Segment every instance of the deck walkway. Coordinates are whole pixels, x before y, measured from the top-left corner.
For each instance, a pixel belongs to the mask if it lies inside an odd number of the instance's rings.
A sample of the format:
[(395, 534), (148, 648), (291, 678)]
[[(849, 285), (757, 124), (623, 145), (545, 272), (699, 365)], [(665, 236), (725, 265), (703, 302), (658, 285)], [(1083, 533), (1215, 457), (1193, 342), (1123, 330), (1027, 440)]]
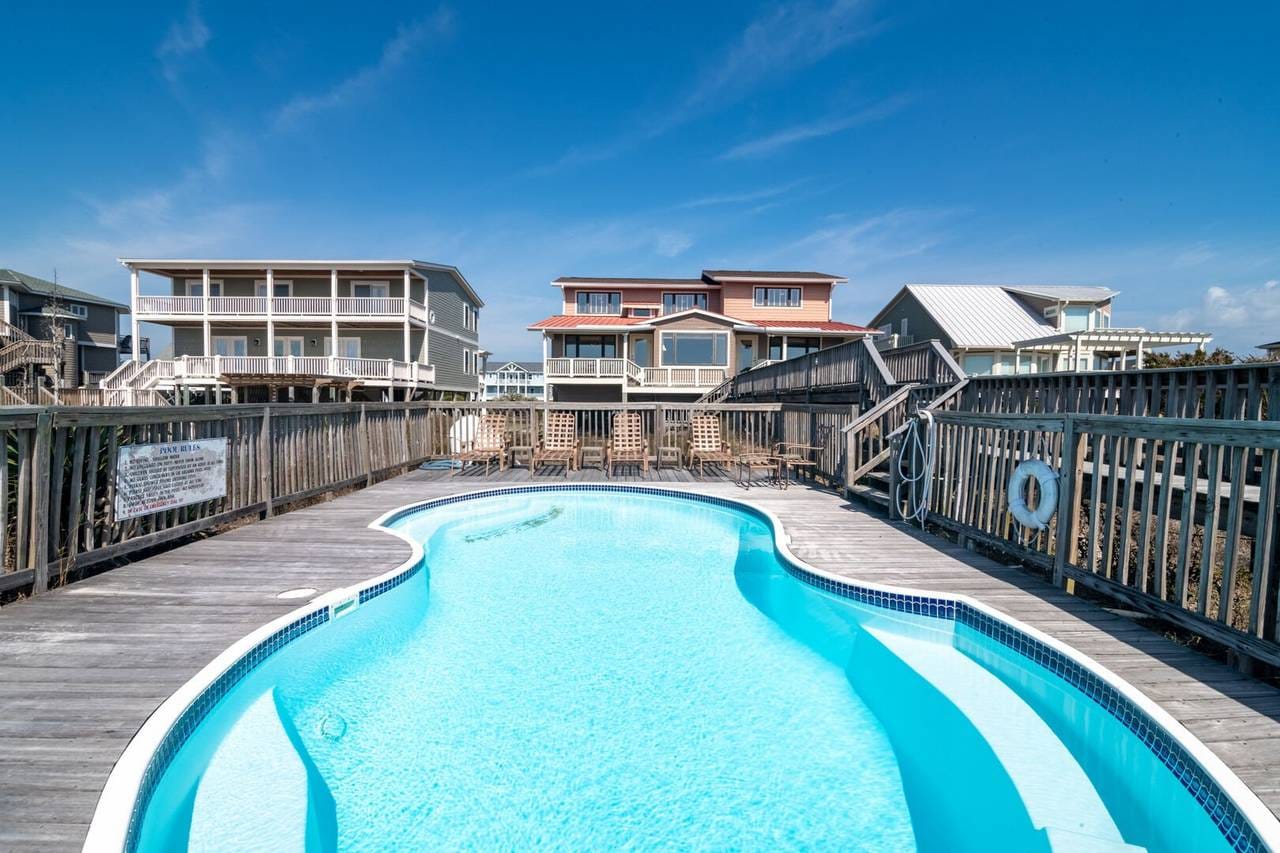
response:
[[(164, 698), (234, 640), (297, 605), (274, 597), (286, 589), (309, 586), (323, 591), (376, 575), (400, 563), (410, 553), (404, 542), (365, 526), (384, 511), (408, 502), (510, 482), (530, 483), (526, 470), (485, 477), (418, 471), (334, 500), (183, 546), (30, 600), (0, 608), (0, 850), (71, 850), (81, 845), (99, 793), (116, 758), (145, 718)], [(742, 489), (726, 479), (695, 481), (686, 471), (659, 470), (649, 482), (748, 500), (779, 514), (791, 536), (794, 553), (820, 568), (867, 580), (970, 594), (1079, 648), (1126, 678), (1184, 722), (1251, 786), (1274, 812), (1280, 813), (1280, 692), (1181, 647), (1125, 619), (1055, 589), (1033, 577), (848, 504), (837, 495), (804, 487)], [(572, 480), (601, 480), (600, 471), (573, 472)], [(538, 476), (533, 482), (564, 482), (559, 476)]]

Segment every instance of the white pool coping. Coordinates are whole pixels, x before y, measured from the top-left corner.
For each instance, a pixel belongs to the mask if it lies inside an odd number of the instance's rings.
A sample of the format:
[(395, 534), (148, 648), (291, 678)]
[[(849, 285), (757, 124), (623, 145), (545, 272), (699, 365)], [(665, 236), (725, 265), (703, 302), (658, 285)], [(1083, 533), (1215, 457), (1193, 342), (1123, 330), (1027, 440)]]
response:
[(385, 523), (409, 511), (462, 500), (536, 491), (627, 491), (684, 498), (694, 494), (737, 505), (762, 516), (769, 522), (778, 554), (805, 572), (840, 584), (854, 585), (878, 592), (923, 596), (969, 606), (1045, 644), (1084, 667), (1114, 688), (1180, 744), (1228, 797), (1269, 848), (1280, 850), (1280, 821), (1258, 796), (1215, 754), (1161, 706), (1105, 666), (1063, 642), (968, 595), (936, 592), (918, 588), (880, 584), (822, 570), (797, 557), (790, 549), (791, 538), (779, 517), (768, 508), (735, 498), (704, 494), (695, 488), (677, 489), (635, 484), (571, 483), (489, 487), (407, 503), (384, 513), (366, 526), (402, 539), (411, 547), (410, 557), (395, 568), (366, 581), (327, 592), (269, 622), (233, 643), (170, 695), (143, 723), (115, 764), (100, 795), (83, 848), (88, 853), (125, 850), (130, 824), (144, 776), (153, 756), (184, 711), (223, 674), (268, 637), (305, 616), (341, 604), (366, 589), (398, 577), (423, 562), (423, 546)]

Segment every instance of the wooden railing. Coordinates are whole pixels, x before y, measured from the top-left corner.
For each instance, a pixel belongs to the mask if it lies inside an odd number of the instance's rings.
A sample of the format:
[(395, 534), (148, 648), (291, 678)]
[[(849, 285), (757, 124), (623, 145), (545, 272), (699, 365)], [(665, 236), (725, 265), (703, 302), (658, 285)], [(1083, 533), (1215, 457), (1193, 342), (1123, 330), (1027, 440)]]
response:
[[(691, 419), (695, 413), (711, 413), (720, 420), (723, 437), (735, 454), (771, 452), (780, 441), (814, 446), (819, 477), (840, 483), (845, 462), (844, 428), (853, 418), (852, 407), (785, 404), (567, 404), (512, 402), (456, 403), (411, 403), (236, 405), (163, 407), (34, 407), (0, 411), (0, 435), (7, 449), (0, 468), (0, 593), (41, 592), (85, 569), (249, 516), (269, 514), (285, 504), (341, 488), (364, 485), (430, 458), (449, 457), (467, 439), (469, 426), (481, 412), (505, 412), (509, 450), (526, 461), (541, 435), (549, 411), (573, 412), (586, 464), (599, 464), (617, 412), (632, 411), (640, 413), (655, 467), (680, 467), (686, 463)], [(128, 518), (116, 517), (116, 475), (120, 449), (129, 445), (226, 438), (226, 494), (203, 502)]]
[(1197, 417), (1239, 420), (1280, 420), (1280, 404), (1271, 404), (1271, 400), (1280, 400), (1280, 363), (1267, 363), (1140, 370), (971, 377), (959, 403), (960, 410), (987, 413), (1080, 413), (1193, 418)]
[(849, 402), (862, 405), (873, 404), (887, 397), (897, 383), (869, 338), (863, 338), (826, 349), (749, 370), (733, 378), (728, 396), (731, 400), (775, 399), (810, 397), (815, 394), (860, 392), (861, 398)]
[(965, 373), (955, 361), (948, 350), (937, 340), (929, 340), (901, 347), (879, 351), (885, 364), (897, 383), (944, 384), (952, 384), (965, 378)]
[(843, 431), (849, 460), (845, 480), (846, 487), (851, 488), (861, 479), (881, 466), (890, 457), (890, 437), (906, 420), (914, 410), (912, 406), (914, 385), (905, 385), (851, 422)]
[[(1240, 420), (1095, 415), (979, 414), (935, 410), (936, 438), (928, 520), (1047, 570), (1058, 584), (1070, 579), (1222, 644), (1242, 656), (1280, 666), (1280, 629), (1276, 620), (1280, 574), (1278, 493), (1280, 470), (1280, 424)], [(1044, 532), (1020, 528), (1008, 511), (1008, 481), (1019, 462), (1034, 458), (1046, 462), (1058, 472), (1058, 509)], [(905, 469), (914, 476), (921, 472), (919, 454), (908, 454)]]

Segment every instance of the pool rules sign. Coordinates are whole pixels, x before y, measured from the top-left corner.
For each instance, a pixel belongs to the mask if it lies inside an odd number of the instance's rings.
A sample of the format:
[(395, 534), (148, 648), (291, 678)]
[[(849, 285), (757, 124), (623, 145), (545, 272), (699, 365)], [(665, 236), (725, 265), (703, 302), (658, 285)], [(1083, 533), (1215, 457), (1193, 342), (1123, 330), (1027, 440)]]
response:
[(117, 462), (115, 517), (117, 521), (223, 497), (227, 490), (227, 470), (226, 463), (228, 438), (218, 438), (164, 443), (120, 446)]

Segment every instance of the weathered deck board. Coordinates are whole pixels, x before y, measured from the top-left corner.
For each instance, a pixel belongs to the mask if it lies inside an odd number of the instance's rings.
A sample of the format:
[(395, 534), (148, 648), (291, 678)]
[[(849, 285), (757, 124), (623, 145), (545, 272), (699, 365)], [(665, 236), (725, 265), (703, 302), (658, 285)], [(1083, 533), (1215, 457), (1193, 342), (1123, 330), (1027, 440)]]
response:
[[(323, 591), (370, 577), (400, 563), (410, 552), (401, 541), (365, 526), (384, 511), (408, 502), (501, 484), (531, 482), (527, 470), (518, 469), (487, 477), (418, 471), (342, 498), (202, 540), (0, 610), (0, 850), (66, 850), (80, 847), (100, 789), (114, 762), (142, 721), (165, 697), (235, 639), (297, 605), (274, 597), (283, 590), (306, 586)], [(697, 481), (683, 470), (661, 469), (647, 482), (747, 499), (781, 516), (797, 555), (823, 569), (863, 579), (971, 595), (1074, 645), (1129, 679), (1211, 746), (1277, 812), (1280, 804), (1280, 693), (1022, 572), (852, 506), (836, 495), (803, 487), (742, 489), (725, 478)], [(571, 471), (569, 482), (603, 480), (599, 470)], [(557, 483), (566, 479), (548, 470), (532, 482)]]

